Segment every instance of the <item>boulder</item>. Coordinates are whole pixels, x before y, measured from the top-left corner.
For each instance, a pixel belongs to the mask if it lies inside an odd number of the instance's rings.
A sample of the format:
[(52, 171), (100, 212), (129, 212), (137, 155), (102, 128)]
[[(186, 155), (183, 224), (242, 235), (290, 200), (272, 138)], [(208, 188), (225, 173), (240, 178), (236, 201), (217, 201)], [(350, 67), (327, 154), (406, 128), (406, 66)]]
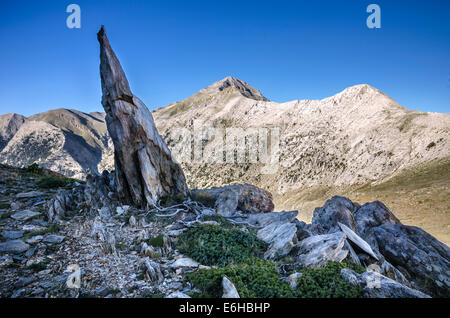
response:
[(231, 216), (238, 210), (246, 214), (273, 212), (274, 206), (271, 193), (265, 190), (250, 184), (235, 184), (222, 187), (215, 187), (208, 189), (202, 189), (192, 190), (192, 194), (193, 198), (204, 197), (210, 198), (210, 205), (215, 207), (217, 213), (227, 216)]
[(45, 193), (38, 191), (29, 191), (31, 192), (18, 193), (16, 196), (16, 198), (31, 198), (40, 196), (45, 195)]
[(176, 292), (173, 292), (163, 298), (191, 298), (191, 297), (184, 293), (179, 291), (174, 291)]
[(281, 223), (290, 223), (296, 220), (297, 214), (298, 216), (298, 211), (290, 211), (286, 212), (285, 211), (281, 212), (272, 212), (252, 214), (249, 214), (246, 222), (254, 226), (260, 227), (264, 227), (272, 223), (278, 222)]
[(1, 234), (4, 238), (9, 240), (16, 239), (23, 237), (24, 233), (23, 231), (3, 231)]
[(48, 235), (43, 238), (43, 242), (51, 244), (58, 244), (62, 242), (65, 238), (65, 236), (55, 235)]
[(280, 222), (274, 222), (261, 229), (257, 233), (257, 237), (270, 245), (268, 249), (263, 256), (267, 259), (277, 259), (289, 254), (292, 249), (297, 242), (296, 232), (297, 230), (296, 225), (292, 223)]
[(143, 102), (132, 93), (123, 70), (109, 42), (103, 25), (97, 35), (100, 46), (100, 70), (102, 89), (102, 104), (106, 113), (107, 128), (114, 145), (116, 185), (119, 198), (123, 204), (130, 203), (139, 207), (155, 204), (161, 197), (175, 195), (186, 196), (188, 190), (181, 166), (176, 161), (164, 140), (158, 133), (151, 113)]
[(22, 253), (26, 251), (30, 248), (30, 245), (26, 244), (26, 243), (19, 239), (15, 240), (13, 240), (7, 241), (3, 243), (0, 243), (0, 252), (3, 253), (9, 253), (18, 254)]
[(363, 290), (364, 296), (370, 298), (429, 298), (431, 297), (417, 290), (410, 288), (395, 281), (375, 271), (369, 271), (359, 274), (349, 269), (345, 268), (341, 270), (341, 276), (352, 285), (361, 287)]
[(27, 221), (32, 218), (40, 214), (41, 213), (29, 210), (24, 210), (17, 212), (10, 216), (12, 218), (19, 221)]
[(368, 242), (373, 250), (383, 255), (386, 260), (405, 274), (406, 278), (413, 283), (419, 289), (433, 296), (444, 297), (450, 297), (450, 249), (449, 247), (418, 227), (403, 225), (383, 203), (376, 201), (364, 205), (354, 213), (354, 218), (359, 232), (364, 240)]
[(357, 233), (355, 222), (352, 214), (359, 209), (360, 205), (351, 201), (345, 197), (335, 196), (325, 202), (324, 206), (315, 209), (314, 212), (311, 225), (311, 230), (317, 234), (323, 234), (341, 231), (338, 222), (344, 224)]
[(293, 252), (296, 257), (296, 262), (302, 267), (315, 268), (324, 266), (329, 261), (342, 261), (348, 256), (348, 250), (343, 249), (346, 239), (346, 235), (342, 232), (335, 232), (330, 234), (317, 235), (309, 237), (303, 240), (296, 245)]
[(170, 265), (170, 267), (175, 268), (184, 267), (188, 267), (195, 268), (199, 267), (199, 263), (195, 261), (190, 258), (186, 257), (184, 257), (177, 259), (175, 262)]

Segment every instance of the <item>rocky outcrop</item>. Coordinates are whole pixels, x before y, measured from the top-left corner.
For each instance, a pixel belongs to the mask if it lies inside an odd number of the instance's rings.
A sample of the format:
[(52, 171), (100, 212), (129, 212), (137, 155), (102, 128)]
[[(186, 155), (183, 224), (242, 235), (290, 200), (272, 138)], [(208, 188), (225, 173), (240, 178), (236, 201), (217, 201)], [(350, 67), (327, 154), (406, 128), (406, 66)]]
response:
[(180, 165), (175, 160), (166, 144), (156, 129), (152, 115), (143, 102), (133, 95), (121, 66), (109, 43), (103, 26), (97, 35), (100, 46), (100, 71), (103, 95), (102, 104), (106, 112), (106, 119), (108, 131), (114, 143), (115, 155), (115, 168), (117, 192), (121, 201), (125, 203), (131, 203), (137, 206), (153, 205), (162, 197), (168, 195), (187, 196), (187, 187), (184, 175)]
[(420, 289), (432, 295), (444, 297), (448, 297), (450, 288), (450, 248), (436, 239), (432, 236), (418, 227), (405, 225), (399, 222), (389, 209), (385, 205), (377, 201), (363, 205), (354, 215), (356, 223), (361, 236), (370, 244), (373, 249), (383, 255), (386, 260), (405, 274), (406, 278), (411, 281)]
[(389, 275), (397, 280), (404, 283), (409, 282), (413, 286), (433, 296), (449, 297), (450, 283), (450, 249), (445, 245), (426, 232), (419, 228), (402, 224), (384, 204), (378, 201), (367, 203), (361, 206), (346, 198), (335, 196), (326, 202), (324, 206), (316, 209), (311, 225), (306, 227), (316, 233), (338, 233), (344, 230), (349, 243), (353, 246), (361, 262), (367, 266), (371, 264), (378, 264), (383, 274)]
[(361, 287), (363, 290), (364, 296), (370, 298), (429, 298), (431, 297), (417, 290), (410, 288), (395, 281), (374, 271), (369, 271), (359, 274), (349, 269), (345, 268), (341, 270), (341, 276), (352, 285)]
[(318, 235), (309, 237), (303, 240), (296, 245), (294, 249), (296, 257), (296, 262), (302, 267), (315, 268), (324, 266), (329, 261), (342, 261), (348, 256), (348, 250), (343, 249), (345, 243), (346, 235), (342, 232), (336, 232), (331, 234)]
[(338, 224), (339, 222), (347, 226), (355, 231), (356, 227), (353, 214), (361, 205), (354, 203), (345, 197), (335, 196), (328, 200), (327, 200), (323, 206), (315, 209), (310, 229), (318, 234), (323, 234), (335, 232), (341, 230)]
[(8, 143), (26, 120), (25, 116), (13, 113), (9, 113), (11, 114), (0, 115), (0, 153)]
[(271, 259), (280, 258), (287, 255), (292, 249), (297, 242), (297, 237), (296, 235), (297, 229), (296, 225), (292, 223), (282, 222), (274, 222), (261, 229), (257, 233), (257, 237), (270, 245), (268, 249), (263, 256), (267, 259)]

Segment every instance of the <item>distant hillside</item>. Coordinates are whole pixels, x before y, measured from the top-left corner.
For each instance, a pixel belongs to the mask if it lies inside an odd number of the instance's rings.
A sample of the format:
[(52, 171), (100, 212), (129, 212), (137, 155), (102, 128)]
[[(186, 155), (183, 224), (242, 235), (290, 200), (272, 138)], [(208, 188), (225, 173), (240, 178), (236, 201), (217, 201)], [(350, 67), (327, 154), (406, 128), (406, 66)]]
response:
[[(86, 114), (75, 110), (57, 109), (26, 118), (17, 114), (0, 116), (0, 138), (7, 141), (0, 153), (0, 163), (21, 167), (27, 166), (35, 162), (44, 167), (74, 178), (83, 179), (88, 171), (100, 172), (106, 169), (112, 170), (114, 165), (113, 160), (113, 146), (107, 131), (103, 113), (96, 113)], [(6, 130), (5, 127), (13, 127)]]

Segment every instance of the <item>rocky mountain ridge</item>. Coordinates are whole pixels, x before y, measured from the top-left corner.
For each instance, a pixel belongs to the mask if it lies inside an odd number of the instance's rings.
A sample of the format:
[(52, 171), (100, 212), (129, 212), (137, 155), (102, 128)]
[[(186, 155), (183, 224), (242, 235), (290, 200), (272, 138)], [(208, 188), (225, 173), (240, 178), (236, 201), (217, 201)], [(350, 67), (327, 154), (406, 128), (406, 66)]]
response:
[[(350, 87), (335, 95), (321, 100), (299, 100), (283, 103), (270, 102), (260, 92), (241, 80), (228, 77), (203, 89), (187, 99), (153, 111), (156, 126), (171, 149), (181, 145), (174, 135), (177, 128), (184, 128), (193, 133), (194, 121), (199, 121), (206, 132), (207, 128), (265, 128), (278, 127), (280, 131), (279, 169), (275, 175), (261, 174), (261, 164), (232, 164), (181, 162), (191, 188), (204, 188), (239, 182), (247, 182), (268, 189), (273, 195), (277, 209), (300, 209), (299, 219), (310, 221), (314, 207), (322, 205), (329, 196), (340, 194), (356, 200), (374, 200), (384, 196), (396, 210), (401, 219), (409, 224), (420, 224), (445, 241), (450, 242), (449, 230), (442, 227), (442, 220), (448, 217), (449, 199), (442, 196), (448, 185), (437, 180), (442, 173), (449, 179), (449, 140), (450, 115), (407, 110), (380, 91), (366, 84)], [(70, 177), (84, 179), (88, 171), (97, 172), (114, 169), (113, 146), (105, 126), (104, 113), (83, 114), (74, 110), (58, 109), (26, 118), (19, 116), (0, 116), (0, 123), (3, 128), (0, 132), (4, 147), (0, 152), (0, 162), (17, 166), (26, 166), (34, 162)], [(423, 189), (406, 191), (403, 180), (405, 173), (416, 177), (408, 177), (408, 183), (422, 183)], [(426, 183), (417, 181), (430, 169), (434, 171)], [(212, 144), (205, 131), (204, 146)], [(388, 191), (377, 191), (386, 185), (392, 185)]]

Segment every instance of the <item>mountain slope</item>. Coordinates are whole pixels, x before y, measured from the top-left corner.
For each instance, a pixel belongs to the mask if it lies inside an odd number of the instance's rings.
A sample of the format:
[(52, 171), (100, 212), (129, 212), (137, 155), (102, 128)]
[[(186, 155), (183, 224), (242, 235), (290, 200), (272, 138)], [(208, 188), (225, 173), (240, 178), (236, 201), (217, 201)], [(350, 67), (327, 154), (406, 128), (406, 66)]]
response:
[(18, 114), (10, 113), (11, 114), (0, 115), (0, 152), (7, 144), (13, 137), (22, 124), (25, 122), (26, 118)]
[(103, 113), (86, 114), (75, 110), (57, 109), (26, 118), (20, 126), (4, 148), (0, 153), (0, 161), (5, 164), (21, 167), (27, 166), (35, 162), (46, 168), (63, 174), (69, 177), (83, 179), (88, 171), (100, 172), (106, 169), (113, 170), (113, 149), (111, 141), (107, 132)]
[[(208, 95), (198, 93), (181, 102), (171, 104), (153, 113), (158, 129), (172, 148), (176, 148), (180, 142), (173, 133), (177, 128), (186, 127), (193, 133), (194, 120), (202, 122), (204, 132), (209, 127), (223, 128), (280, 127), (280, 167), (274, 175), (261, 174), (261, 164), (228, 164), (183, 162), (185, 172), (191, 188), (204, 188), (239, 182), (247, 182), (267, 189), (273, 193), (276, 209), (300, 209), (299, 219), (310, 222), (314, 207), (322, 205), (330, 197), (335, 194), (345, 195), (355, 200), (377, 200), (382, 193), (384, 201), (389, 202), (407, 224), (420, 224), (426, 228), (426, 224), (435, 224), (429, 230), (443, 240), (450, 243), (448, 220), (450, 216), (450, 196), (437, 195), (447, 189), (450, 172), (446, 163), (450, 157), (450, 115), (407, 110), (382, 92), (366, 84), (350, 87), (335, 95), (321, 100), (297, 100), (284, 103), (276, 103), (243, 96), (236, 87), (218, 91), (212, 89), (217, 83), (201, 91), (210, 91)], [(438, 170), (446, 182), (433, 182), (435, 175), (421, 188), (410, 192), (420, 196), (416, 201), (400, 186), (394, 182), (390, 184), (388, 191), (372, 190), (372, 186), (389, 184), (389, 180), (396, 180), (406, 171), (413, 171), (416, 176), (427, 170), (430, 165)], [(203, 148), (213, 143), (206, 131), (203, 140)], [(428, 200), (427, 207), (416, 202)], [(413, 177), (409, 182), (416, 182)]]
[(217, 179), (206, 178), (202, 180), (194, 166), (191, 172), (196, 186), (212, 186), (237, 180), (236, 173), (264, 185), (281, 194), (298, 188), (320, 185), (348, 185), (369, 182), (377, 182), (399, 170), (424, 162), (449, 156), (450, 115), (446, 114), (427, 113), (407, 110), (387, 96), (369, 85), (358, 85), (346, 89), (337, 95), (321, 100), (299, 100), (280, 104), (248, 98), (234, 90), (216, 92), (209, 95), (207, 102), (204, 95), (195, 95), (182, 102), (173, 104), (154, 112), (155, 121), (162, 135), (169, 137), (169, 144), (174, 145), (175, 140), (170, 140), (172, 131), (177, 127), (185, 127), (192, 128), (194, 120), (202, 122), (205, 130), (209, 127), (219, 127), (223, 128), (280, 127), (280, 169), (276, 177), (259, 174), (251, 169), (244, 171), (236, 165), (234, 174), (229, 174), (231, 165), (209, 164), (200, 164), (199, 170), (216, 172)]

